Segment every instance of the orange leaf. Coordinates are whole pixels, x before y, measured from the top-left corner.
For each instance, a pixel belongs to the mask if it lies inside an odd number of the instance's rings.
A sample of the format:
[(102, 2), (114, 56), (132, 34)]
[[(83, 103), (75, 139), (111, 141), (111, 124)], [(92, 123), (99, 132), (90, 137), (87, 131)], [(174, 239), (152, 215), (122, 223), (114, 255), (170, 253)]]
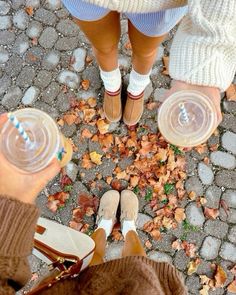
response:
[(138, 185), (140, 178), (140, 177), (136, 175), (132, 176), (130, 178), (130, 184), (132, 187), (136, 187)]
[(179, 251), (180, 250), (182, 249), (182, 246), (180, 242), (178, 241), (180, 240), (177, 240), (172, 243), (172, 248)]
[(87, 91), (90, 85), (90, 82), (87, 78), (85, 81), (84, 79), (81, 83), (82, 89), (86, 91), (86, 89)]
[(154, 240), (160, 240), (161, 238), (161, 234), (159, 230), (155, 229), (151, 231), (150, 234)]
[(179, 223), (181, 223), (186, 217), (185, 213), (185, 209), (183, 208), (177, 208), (175, 211), (175, 220)]
[(205, 144), (200, 144), (202, 145), (198, 145), (198, 146), (194, 148), (196, 152), (198, 152), (200, 154), (206, 153), (207, 151), (207, 145)]
[(34, 13), (33, 7), (29, 6), (27, 7), (25, 7), (25, 11), (28, 15), (32, 16)]
[(197, 196), (195, 192), (193, 191), (191, 191), (188, 196), (191, 200), (195, 200)]
[(217, 265), (217, 268), (215, 276), (215, 286), (216, 288), (220, 288), (223, 287), (224, 284), (227, 278), (227, 275), (223, 268), (221, 266)]
[(38, 44), (38, 39), (35, 37), (33, 37), (31, 41), (32, 42), (32, 46), (33, 44), (34, 46)]
[(68, 125), (70, 126), (70, 125), (74, 124), (77, 118), (78, 117), (74, 114), (65, 114), (63, 117), (64, 122)]
[(104, 121), (106, 120), (100, 119), (96, 122), (98, 123), (96, 123), (100, 133), (103, 134), (107, 133), (109, 129), (109, 124)]
[(148, 239), (145, 243), (146, 248), (151, 249), (152, 247), (152, 245), (150, 241)]
[(97, 101), (96, 98), (90, 97), (87, 101), (87, 102), (91, 108), (95, 107), (97, 105)]
[(90, 156), (88, 154), (84, 154), (82, 158), (82, 161), (81, 166), (86, 169), (88, 169), (92, 168), (93, 165), (90, 159)]
[(83, 110), (84, 116), (84, 121), (86, 122), (90, 122), (96, 114), (96, 111), (93, 109), (85, 109)]
[(212, 219), (216, 219), (219, 215), (219, 210), (217, 209), (209, 208), (205, 207), (204, 209), (204, 213), (206, 217)]
[(236, 294), (236, 279), (234, 280), (228, 285), (227, 290), (232, 293)]
[(165, 56), (161, 59), (163, 59), (163, 64), (164, 68), (162, 72), (163, 75), (169, 75), (169, 57), (167, 56)]
[(111, 187), (115, 190), (120, 191), (122, 190), (122, 185), (120, 181), (121, 180), (115, 180), (117, 179), (113, 180), (111, 183)]
[(88, 62), (88, 64), (91, 63), (93, 61), (93, 57), (88, 55), (87, 55), (85, 60), (87, 64)]
[(63, 119), (59, 119), (57, 122), (58, 125), (62, 127), (63, 127), (65, 122), (64, 121)]
[(231, 84), (227, 90), (226, 91), (226, 96), (227, 100), (232, 101), (236, 101), (236, 84)]
[(90, 138), (94, 135), (86, 128), (84, 130), (83, 128), (82, 135), (81, 133), (82, 138)]
[(189, 265), (188, 263), (188, 269), (187, 273), (189, 276), (196, 272), (201, 261), (198, 257), (197, 259), (193, 261), (190, 261)]

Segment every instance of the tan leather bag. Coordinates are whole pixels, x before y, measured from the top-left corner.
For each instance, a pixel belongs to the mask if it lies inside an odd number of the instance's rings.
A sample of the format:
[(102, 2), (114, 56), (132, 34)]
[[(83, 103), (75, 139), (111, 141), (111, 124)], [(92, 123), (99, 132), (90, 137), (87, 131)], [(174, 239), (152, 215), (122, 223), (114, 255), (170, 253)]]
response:
[(95, 247), (94, 241), (87, 235), (48, 219), (44, 218), (39, 218), (34, 239), (34, 247), (33, 254), (48, 264), (54, 272), (55, 274), (44, 280), (40, 284), (27, 294), (30, 295), (35, 295), (40, 294), (40, 292), (51, 287), (59, 281), (71, 278), (77, 277), (81, 271), (88, 267), (93, 255)]

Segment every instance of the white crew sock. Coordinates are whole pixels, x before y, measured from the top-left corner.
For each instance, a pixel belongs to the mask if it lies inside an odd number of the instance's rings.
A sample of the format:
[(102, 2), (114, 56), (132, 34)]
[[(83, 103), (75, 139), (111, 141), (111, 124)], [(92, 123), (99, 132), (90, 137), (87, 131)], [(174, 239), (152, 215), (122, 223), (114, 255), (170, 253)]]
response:
[(106, 238), (110, 235), (112, 231), (113, 225), (112, 219), (107, 220), (102, 218), (98, 224), (98, 225), (97, 229), (101, 228), (104, 229), (106, 234)]
[(150, 78), (151, 70), (148, 74), (144, 75), (137, 73), (133, 68), (130, 73), (129, 84), (127, 90), (130, 93), (135, 96), (136, 96), (142, 93), (150, 82)]
[(131, 230), (135, 231), (136, 233), (136, 228), (134, 220), (124, 220), (123, 223), (122, 229), (122, 233), (125, 239), (126, 234)]
[(104, 84), (105, 89), (108, 91), (112, 92), (116, 92), (121, 86), (121, 73), (118, 67), (117, 69), (116, 69), (112, 71), (108, 72), (104, 71), (100, 68), (100, 75), (102, 80)]

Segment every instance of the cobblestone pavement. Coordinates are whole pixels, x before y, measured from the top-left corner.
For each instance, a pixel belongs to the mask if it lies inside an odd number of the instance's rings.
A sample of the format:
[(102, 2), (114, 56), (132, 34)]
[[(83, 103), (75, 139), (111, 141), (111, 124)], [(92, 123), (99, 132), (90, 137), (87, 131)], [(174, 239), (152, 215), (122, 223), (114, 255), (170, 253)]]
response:
[[(85, 99), (96, 97), (100, 103), (103, 90), (97, 65), (93, 59), (91, 62), (92, 53), (87, 40), (76, 25), (72, 21), (68, 13), (62, 6), (59, 0), (42, 1), (38, 0), (0, 0), (0, 113), (22, 107), (35, 107), (45, 111), (57, 119), (70, 109), (70, 99), (75, 97)], [(236, 262), (236, 128), (236, 102), (226, 101), (222, 94), (222, 110), (225, 115), (217, 133), (208, 140), (204, 152), (191, 151), (186, 154), (188, 177), (184, 186), (188, 192), (195, 191), (198, 196), (205, 196), (207, 202), (199, 207), (195, 200), (185, 199), (182, 204), (186, 211), (187, 223), (174, 230), (168, 230), (160, 241), (151, 240), (151, 246), (148, 250), (148, 256), (155, 260), (172, 262), (184, 275), (190, 294), (199, 294), (201, 288), (199, 275), (212, 276), (211, 264), (216, 263), (224, 268), (227, 274), (226, 287), (233, 279), (233, 275), (229, 270)], [(111, 176), (116, 164), (106, 158), (99, 168), (84, 171), (79, 164), (84, 152), (98, 150), (100, 147), (88, 140), (83, 142), (79, 141), (82, 128), (73, 124), (63, 126), (62, 131), (65, 135), (72, 138), (75, 144), (79, 147), (79, 151), (74, 155), (72, 163), (67, 167), (67, 173), (74, 182), (71, 193), (72, 197), (64, 209), (54, 214), (46, 208), (47, 195), (60, 191), (57, 177), (39, 197), (37, 202), (45, 216), (67, 225), (71, 218), (71, 213), (78, 191), (89, 192), (100, 197), (110, 187), (105, 181), (106, 176)], [(152, 80), (146, 91), (146, 97), (154, 101), (161, 101), (164, 91), (169, 88), (170, 78), (161, 74), (163, 68), (162, 55), (168, 55), (172, 35), (160, 48), (151, 76)], [(187, 270), (190, 259), (183, 250), (177, 251), (172, 248), (172, 242), (184, 236), (185, 241), (196, 244), (198, 254), (202, 260), (196, 272), (191, 275), (187, 275)], [(120, 55), (119, 60), (123, 74), (124, 84), (127, 84), (130, 67), (130, 51), (125, 45), (127, 41), (127, 25), (126, 20), (122, 20), (122, 35), (120, 45)], [(140, 210), (138, 222), (138, 231), (143, 242), (147, 241), (149, 237), (146, 232), (142, 231), (143, 225), (153, 217), (153, 213), (146, 201), (140, 198)], [(157, 133), (157, 127), (155, 113), (146, 109), (139, 126), (148, 126), (150, 132)], [(117, 257), (121, 250), (122, 242), (113, 242), (108, 245), (107, 260)], [(46, 266), (35, 257), (31, 255), (30, 262), (33, 272), (37, 272), (41, 275), (47, 272)], [(123, 123), (110, 124), (110, 131), (123, 136), (127, 134), (127, 130)], [(220, 215), (215, 219), (207, 219), (204, 214), (204, 206), (215, 209), (219, 209)], [(88, 183), (96, 178), (97, 172), (102, 175), (97, 187), (91, 189)], [(229, 294), (225, 287), (209, 291), (210, 295)], [(133, 160), (127, 158), (122, 160), (119, 164), (123, 171)], [(87, 91), (80, 87), (81, 80), (90, 80), (90, 86)], [(220, 204), (229, 206), (228, 215)], [(63, 91), (63, 85), (68, 86), (68, 91)]]

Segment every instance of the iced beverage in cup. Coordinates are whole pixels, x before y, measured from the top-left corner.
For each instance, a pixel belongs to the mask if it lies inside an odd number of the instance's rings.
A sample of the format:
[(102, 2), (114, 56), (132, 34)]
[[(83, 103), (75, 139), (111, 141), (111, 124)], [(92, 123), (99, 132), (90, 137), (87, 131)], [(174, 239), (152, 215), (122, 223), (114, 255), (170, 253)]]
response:
[(210, 137), (217, 125), (217, 111), (214, 104), (208, 96), (198, 91), (183, 90), (170, 95), (163, 103), (160, 108), (158, 114), (158, 126), (161, 133), (167, 141), (175, 145), (183, 147), (191, 147), (196, 146), (206, 141)]
[(56, 157), (59, 161), (62, 167), (66, 165), (71, 160), (72, 154), (72, 147), (69, 141), (61, 134), (55, 121), (46, 113), (37, 109), (29, 108), (18, 110), (11, 114), (15, 116), (30, 139), (27, 142), (20, 134), (16, 127), (8, 120), (0, 130), (0, 150), (6, 159), (12, 164), (26, 173), (33, 173), (42, 170), (50, 164), (52, 160)]

